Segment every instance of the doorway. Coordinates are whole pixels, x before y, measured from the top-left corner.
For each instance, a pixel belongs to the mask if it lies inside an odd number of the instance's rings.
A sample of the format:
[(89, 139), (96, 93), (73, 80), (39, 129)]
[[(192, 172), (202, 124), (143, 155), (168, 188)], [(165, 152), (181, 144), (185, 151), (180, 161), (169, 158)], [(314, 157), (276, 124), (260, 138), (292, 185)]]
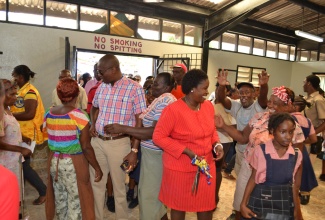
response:
[[(120, 63), (120, 68), (123, 75), (127, 77), (133, 77), (140, 74), (141, 80), (140, 84), (142, 86), (148, 76), (154, 76), (154, 57), (135, 56), (131, 54), (114, 54), (118, 59)], [(93, 69), (94, 65), (98, 62), (100, 58), (107, 53), (96, 52), (90, 51), (85, 51), (77, 50), (76, 59), (76, 68), (77, 80), (83, 73), (89, 73), (92, 77), (94, 76)]]

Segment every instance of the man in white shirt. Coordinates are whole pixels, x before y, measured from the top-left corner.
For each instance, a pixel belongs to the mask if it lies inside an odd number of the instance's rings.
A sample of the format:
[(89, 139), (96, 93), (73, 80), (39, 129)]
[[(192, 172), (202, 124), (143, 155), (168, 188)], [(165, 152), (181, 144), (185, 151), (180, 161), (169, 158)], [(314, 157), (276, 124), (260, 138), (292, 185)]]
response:
[[(216, 92), (216, 97), (220, 103), (224, 106), (225, 110), (231, 114), (235, 118), (237, 125), (237, 129), (241, 131), (246, 127), (250, 120), (256, 113), (264, 111), (267, 106), (268, 83), (269, 77), (266, 71), (262, 71), (262, 73), (258, 75), (259, 77), (260, 92), (258, 97), (256, 101), (254, 101), (255, 95), (255, 89), (253, 84), (249, 82), (240, 82), (237, 86), (239, 93), (239, 100), (231, 100), (226, 97), (225, 88), (227, 84), (227, 78), (228, 72), (223, 70), (218, 73), (218, 82), (219, 86)], [(235, 216), (234, 213), (227, 220), (234, 219), (236, 214), (236, 220), (240, 218), (240, 205), (243, 195), (243, 190), (246, 187), (239, 184), (241, 180), (237, 178), (235, 195), (233, 205), (236, 212)], [(241, 143), (237, 142), (236, 147), (236, 153), (235, 172), (238, 177), (244, 157), (244, 152), (248, 143)], [(243, 178), (247, 178), (247, 175), (243, 175)]]
[[(79, 87), (79, 94), (77, 98), (76, 106), (75, 107), (86, 111), (87, 107), (87, 104), (88, 100), (87, 95), (84, 89), (80, 86)], [(58, 97), (56, 88), (55, 88), (52, 93), (52, 106), (62, 105), (60, 104), (62, 104), (59, 98)], [(65, 69), (61, 71), (59, 76), (59, 80), (69, 77), (70, 78), (72, 77), (71, 74), (70, 70)]]

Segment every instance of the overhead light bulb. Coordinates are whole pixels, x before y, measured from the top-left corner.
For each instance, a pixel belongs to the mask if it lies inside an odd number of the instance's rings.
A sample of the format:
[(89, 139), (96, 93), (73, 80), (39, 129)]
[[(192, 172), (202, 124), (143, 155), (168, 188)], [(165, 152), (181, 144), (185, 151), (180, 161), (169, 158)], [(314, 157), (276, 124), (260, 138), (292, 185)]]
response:
[(308, 33), (303, 31), (297, 30), (296, 29), (295, 34), (298, 36), (302, 37), (315, 41), (319, 42), (323, 42), (324, 39), (322, 37)]

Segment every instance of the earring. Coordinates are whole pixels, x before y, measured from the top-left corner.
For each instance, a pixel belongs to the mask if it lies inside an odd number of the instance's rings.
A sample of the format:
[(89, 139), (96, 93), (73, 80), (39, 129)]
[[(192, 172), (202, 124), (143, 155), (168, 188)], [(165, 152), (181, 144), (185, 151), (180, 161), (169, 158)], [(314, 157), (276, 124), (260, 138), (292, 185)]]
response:
[(193, 93), (193, 90), (190, 91)]

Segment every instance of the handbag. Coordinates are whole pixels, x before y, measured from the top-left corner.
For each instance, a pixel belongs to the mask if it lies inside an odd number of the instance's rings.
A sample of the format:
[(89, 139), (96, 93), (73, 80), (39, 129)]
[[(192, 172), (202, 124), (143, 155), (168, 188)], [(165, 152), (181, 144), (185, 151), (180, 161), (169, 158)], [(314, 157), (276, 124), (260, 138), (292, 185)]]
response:
[(317, 142), (312, 144), (311, 145), (310, 153), (313, 154), (317, 154), (321, 153), (322, 148), (322, 144), (324, 140), (323, 137), (319, 136), (317, 136)]
[[(265, 220), (289, 220), (294, 219), (293, 212), (294, 214), (294, 205), (293, 198), (292, 185), (293, 184), (289, 183), (284, 185), (272, 185), (274, 186), (260, 184), (256, 184), (250, 196), (249, 201), (247, 207), (251, 209), (257, 216), (254, 218)], [(298, 150), (299, 149), (295, 148), (295, 165), (297, 158), (298, 154)]]

